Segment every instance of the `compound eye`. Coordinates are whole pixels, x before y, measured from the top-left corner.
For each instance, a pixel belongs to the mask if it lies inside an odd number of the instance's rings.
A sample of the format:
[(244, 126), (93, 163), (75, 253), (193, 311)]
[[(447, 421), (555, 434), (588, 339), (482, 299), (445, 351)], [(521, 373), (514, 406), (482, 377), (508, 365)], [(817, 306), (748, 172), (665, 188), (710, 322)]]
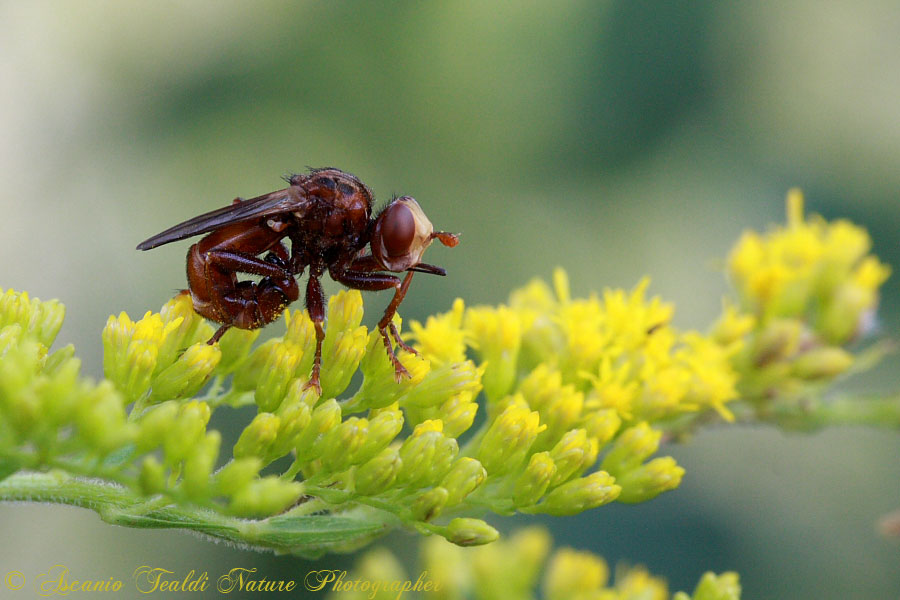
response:
[(382, 242), (389, 257), (398, 257), (408, 253), (416, 232), (416, 225), (414, 217), (410, 209), (402, 203), (395, 203), (386, 210), (381, 227)]

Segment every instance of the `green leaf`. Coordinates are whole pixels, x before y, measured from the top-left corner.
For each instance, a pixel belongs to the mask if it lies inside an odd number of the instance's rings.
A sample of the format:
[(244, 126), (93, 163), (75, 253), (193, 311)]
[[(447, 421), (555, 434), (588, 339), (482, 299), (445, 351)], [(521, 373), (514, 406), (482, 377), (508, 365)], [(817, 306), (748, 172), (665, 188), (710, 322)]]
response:
[(197, 506), (155, 506), (146, 499), (125, 488), (74, 477), (61, 472), (45, 473), (27, 473), (13, 474), (0, 483), (0, 501), (6, 500), (47, 501), (89, 508), (97, 512), (105, 522), (128, 527), (155, 529), (185, 529), (254, 549), (313, 558), (328, 552), (347, 552), (362, 546), (385, 532), (388, 525), (366, 513), (361, 513), (359, 517), (343, 515), (282, 515), (260, 520), (250, 520), (227, 516)]

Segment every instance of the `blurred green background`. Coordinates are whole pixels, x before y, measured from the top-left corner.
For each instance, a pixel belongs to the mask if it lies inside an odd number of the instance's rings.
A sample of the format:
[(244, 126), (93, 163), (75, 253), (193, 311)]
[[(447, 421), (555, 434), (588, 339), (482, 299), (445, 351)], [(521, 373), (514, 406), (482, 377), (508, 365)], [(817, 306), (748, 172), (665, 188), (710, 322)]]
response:
[[(811, 212), (848, 217), (870, 229), (878, 255), (900, 269), (900, 5), (891, 0), (850, 3), (789, 2), (319, 3), (194, 1), (190, 3), (91, 1), (0, 3), (0, 286), (65, 301), (68, 316), (58, 341), (75, 343), (88, 375), (101, 375), (99, 331), (110, 313), (143, 314), (184, 286), (185, 241), (142, 254), (133, 249), (139, 241), (196, 214), (282, 186), (281, 175), (310, 166), (334, 165), (359, 175), (383, 202), (394, 193), (415, 195), (438, 228), (464, 233), (459, 247), (430, 249), (428, 261), (447, 267), (448, 278), (418, 277), (401, 311), (408, 320), (447, 309), (457, 294), (471, 303), (502, 302), (511, 289), (560, 265), (568, 269), (575, 293), (635, 284), (644, 273), (653, 277), (652, 291), (677, 304), (677, 325), (702, 328), (711, 323), (726, 289), (721, 260), (743, 229), (783, 219), (783, 194), (792, 185), (804, 187)], [(687, 446), (667, 448), (688, 471), (681, 489), (642, 506), (602, 508), (574, 518), (546, 520), (559, 543), (593, 550), (615, 562), (643, 563), (677, 589), (691, 588), (704, 570), (739, 570), (747, 598), (896, 598), (900, 593), (897, 544), (878, 537), (875, 521), (900, 504), (897, 433), (846, 427), (803, 437), (761, 428), (722, 428), (701, 433)], [(311, 568), (343, 568), (348, 557), (326, 557), (315, 563), (240, 551), (173, 532), (112, 529), (88, 511), (60, 507), (0, 506), (0, 575), (15, 568), (30, 577), (62, 562), (80, 579), (129, 579), (139, 565), (217, 573), (240, 565), (268, 577), (301, 579)], [(849, 387), (870, 392), (900, 388), (895, 358)], [(900, 298), (896, 274), (885, 286), (882, 333), (898, 337)], [(398, 533), (386, 541), (407, 556), (417, 537)], [(381, 311), (388, 295), (367, 296), (369, 318)], [(494, 521), (503, 529), (526, 522), (518, 518)]]

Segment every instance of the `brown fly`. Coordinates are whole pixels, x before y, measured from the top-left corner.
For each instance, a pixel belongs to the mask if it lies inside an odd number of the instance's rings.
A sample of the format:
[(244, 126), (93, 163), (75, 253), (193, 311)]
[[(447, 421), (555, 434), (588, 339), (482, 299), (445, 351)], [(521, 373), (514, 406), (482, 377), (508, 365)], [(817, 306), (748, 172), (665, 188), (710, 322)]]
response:
[[(415, 271), (445, 276), (445, 269), (421, 262), (425, 249), (436, 239), (449, 248), (458, 245), (458, 235), (436, 231), (416, 201), (409, 196), (397, 197), (375, 216), (372, 211), (373, 194), (357, 177), (334, 168), (322, 168), (288, 178), (289, 187), (247, 200), (238, 198), (229, 206), (192, 218), (142, 242), (136, 247), (142, 251), (201, 234), (207, 235), (190, 247), (187, 257), (187, 278), (194, 309), (199, 314), (221, 325), (209, 341), (215, 344), (229, 328), (256, 329), (274, 321), (290, 303), (298, 299), (300, 291), (295, 278), (309, 268), (305, 302), (316, 333), (316, 349), (308, 386), (320, 391), (321, 350), (324, 337), (325, 300), (320, 280), (326, 270), (332, 279), (348, 287), (361, 290), (394, 289), (394, 295), (377, 326), (398, 379), (409, 374), (396, 356), (390, 338), (400, 347), (412, 351), (400, 338), (392, 319), (406, 293)], [(259, 281), (238, 280), (238, 273), (260, 276)], [(407, 272), (402, 279), (392, 273)]]

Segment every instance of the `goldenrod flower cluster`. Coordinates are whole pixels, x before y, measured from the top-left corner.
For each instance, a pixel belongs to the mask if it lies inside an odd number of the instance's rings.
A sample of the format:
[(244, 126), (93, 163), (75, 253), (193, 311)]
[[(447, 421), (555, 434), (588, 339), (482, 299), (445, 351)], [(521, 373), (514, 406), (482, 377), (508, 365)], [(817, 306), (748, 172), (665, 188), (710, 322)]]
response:
[[(268, 330), (282, 335), (253, 346), (260, 331), (229, 330), (216, 345), (206, 344), (214, 329), (193, 311), (189, 295), (181, 293), (159, 310), (134, 320), (124, 313), (110, 317), (102, 333), (104, 379), (98, 383), (82, 377), (71, 346), (49, 353), (65, 312), (57, 301), (41, 302), (10, 290), (0, 296), (0, 484), (19, 470), (63, 472), (120, 484), (135, 506), (125, 509), (115, 500), (121, 523), (140, 514), (209, 533), (285, 551), (313, 553), (362, 543), (391, 527), (405, 525), (468, 546), (495, 541), (498, 531), (472, 515), (526, 513), (572, 515), (614, 501), (640, 503), (678, 486), (685, 471), (671, 457), (655, 456), (665, 433), (686, 430), (713, 417), (730, 421), (741, 402), (793, 392), (803, 385), (826, 383), (858, 362), (843, 346), (866, 329), (877, 303), (877, 291), (889, 272), (870, 252), (867, 233), (848, 223), (803, 218), (799, 194), (789, 197), (789, 224), (763, 235), (746, 233), (727, 262), (741, 302), (729, 304), (709, 334), (673, 328), (673, 306), (647, 294), (647, 279), (633, 288), (573, 297), (565, 271), (557, 269), (550, 284), (534, 279), (499, 306), (468, 306), (458, 298), (448, 311), (411, 324), (405, 337), (417, 351), (396, 350), (410, 376), (397, 381), (380, 333), (363, 325), (362, 295), (346, 290), (329, 298), (321, 371), (321, 395), (306, 387), (315, 349), (315, 330), (305, 310), (289, 310)], [(213, 411), (254, 405), (257, 411), (234, 442), (207, 427)], [(232, 515), (269, 520), (207, 522)], [(159, 511), (174, 507), (190, 512), (173, 515)], [(46, 497), (61, 497), (58, 489), (45, 491)], [(305, 535), (326, 528), (329, 536)]]
[[(107, 379), (97, 384), (79, 375), (80, 364), (71, 346), (49, 353), (65, 310), (57, 301), (43, 302), (9, 290), (0, 298), (0, 461), (5, 467), (4, 477), (20, 469), (58, 468), (73, 474), (97, 477), (122, 484), (145, 496), (163, 493), (169, 498), (209, 506), (214, 498), (224, 498), (223, 510), (242, 515), (269, 514), (282, 510), (300, 495), (299, 484), (272, 478), (257, 479), (261, 461), (235, 461), (214, 475), (221, 442), (220, 433), (206, 430), (211, 411), (208, 403), (186, 398), (197, 391), (220, 361), (221, 350), (203, 343), (191, 344), (192, 337), (205, 335), (195, 315), (177, 315), (179, 298), (166, 306), (161, 314), (149, 314), (135, 323), (124, 314), (110, 319), (103, 333), (105, 350), (104, 363)], [(142, 408), (153, 402), (155, 407), (126, 415), (128, 403)]]
[[(575, 514), (611, 501), (641, 502), (678, 486), (684, 471), (669, 457), (653, 458), (663, 433), (651, 425), (686, 414), (714, 411), (730, 419), (727, 403), (736, 397), (736, 376), (729, 361), (734, 351), (696, 332), (679, 332), (670, 325), (673, 308), (658, 298), (646, 299), (647, 280), (630, 292), (611, 290), (583, 299), (572, 299), (565, 271), (556, 270), (552, 287), (538, 279), (512, 294), (508, 305), (467, 307), (458, 299), (451, 311), (412, 325), (414, 343), (424, 358), (441, 363), (474, 353), (483, 373), (485, 425), (464, 447), (485, 468), (485, 483), (468, 498), (470, 503), (487, 505), (500, 514), (515, 511), (564, 515)], [(442, 418), (441, 410), (432, 409), (423, 416)]]
[[(726, 404), (735, 394), (726, 351), (696, 334), (678, 334), (668, 325), (672, 307), (644, 297), (644, 283), (631, 293), (607, 292), (603, 299), (571, 300), (562, 270), (556, 272), (555, 293), (539, 281), (514, 294), (509, 306), (468, 308), (458, 299), (448, 313), (412, 325), (417, 355), (400, 350), (400, 358), (412, 377), (397, 382), (379, 334), (362, 326), (363, 302), (358, 291), (343, 291), (330, 299), (323, 352), (322, 396), (306, 388), (315, 341), (314, 327), (304, 311), (286, 311), (284, 334), (250, 349), (258, 332), (230, 331), (215, 346), (206, 343), (213, 329), (192, 311), (189, 296), (181, 293), (157, 312), (134, 321), (124, 313), (110, 318), (102, 333), (105, 379), (98, 385), (80, 377), (70, 348), (46, 355), (63, 316), (61, 304), (30, 301), (25, 294), (5, 294), (1, 340), (5, 340), (2, 427), (14, 429), (3, 440), (23, 468), (61, 467), (118, 482), (157, 502), (187, 502), (229, 514), (264, 517), (291, 508), (292, 517), (363, 508), (371, 519), (409, 524), (468, 546), (495, 540), (496, 530), (467, 514), (487, 508), (499, 513), (525, 512), (570, 515), (613, 501), (640, 502), (677, 486), (684, 471), (670, 458), (653, 458), (662, 434), (650, 424), (670, 416), (711, 409), (727, 414)], [(207, 427), (212, 411), (220, 407), (256, 404), (257, 413), (228, 452), (219, 433)], [(291, 461), (278, 471), (260, 478), (260, 471), (285, 456)], [(357, 373), (362, 380), (351, 394), (346, 391)], [(204, 398), (193, 397), (212, 380), (211, 389)], [(470, 431), (480, 410), (483, 415), (477, 431)], [(476, 402), (483, 387), (487, 402)]]
[(665, 580), (651, 575), (644, 567), (618, 567), (613, 574), (604, 559), (587, 551), (563, 548), (552, 551), (550, 535), (541, 527), (519, 529), (507, 539), (484, 547), (466, 549), (453, 546), (438, 538), (429, 538), (422, 543), (418, 577), (410, 575), (390, 552), (382, 548), (366, 553), (329, 596), (329, 600), (392, 600), (397, 597), (398, 584), (413, 582), (405, 588), (410, 591), (417, 583), (420, 590), (426, 581), (431, 584), (429, 591), (410, 592), (402, 597), (441, 600), (464, 600), (472, 597), (481, 600), (532, 600), (540, 595), (547, 600), (707, 600), (738, 600), (742, 593), (737, 573), (728, 572), (717, 575), (711, 572), (704, 574), (692, 594), (681, 592), (670, 595)]
[(871, 254), (871, 239), (864, 229), (845, 220), (829, 222), (818, 216), (805, 217), (802, 192), (793, 189), (787, 197), (787, 225), (774, 227), (764, 234), (746, 231), (728, 256), (728, 273), (738, 295), (738, 305), (729, 305), (714, 329), (714, 336), (723, 344), (738, 343), (742, 348), (734, 362), (741, 376), (740, 391), (743, 398), (762, 401), (780, 395), (795, 395), (818, 388), (851, 369), (857, 360), (845, 347), (874, 329), (880, 287), (890, 275), (890, 268)]

